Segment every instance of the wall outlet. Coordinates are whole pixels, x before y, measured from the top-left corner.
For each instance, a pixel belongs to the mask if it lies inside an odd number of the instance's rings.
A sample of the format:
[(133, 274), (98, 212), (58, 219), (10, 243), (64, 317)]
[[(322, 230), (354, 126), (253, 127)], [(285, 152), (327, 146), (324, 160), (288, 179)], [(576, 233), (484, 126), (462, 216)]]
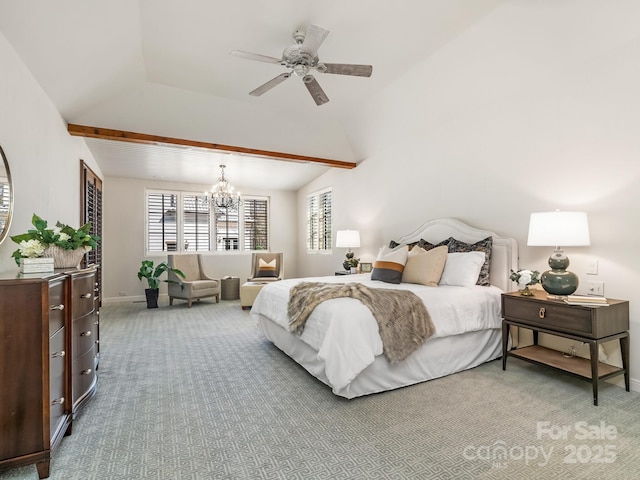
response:
[(587, 283), (588, 293), (591, 295), (604, 296), (604, 282), (602, 281), (590, 281)]
[(128, 296), (127, 292), (125, 291), (120, 291), (119, 294), (119, 296)]

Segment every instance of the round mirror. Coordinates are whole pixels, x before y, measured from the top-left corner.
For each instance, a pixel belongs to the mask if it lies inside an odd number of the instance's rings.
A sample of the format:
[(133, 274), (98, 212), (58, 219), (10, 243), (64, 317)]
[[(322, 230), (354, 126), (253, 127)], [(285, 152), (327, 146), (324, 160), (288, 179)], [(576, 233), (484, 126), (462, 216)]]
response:
[(0, 148), (0, 155), (2, 158), (2, 162), (0, 162), (0, 244), (4, 240), (8, 233), (11, 221), (13, 202), (13, 192), (8, 161), (1, 147)]

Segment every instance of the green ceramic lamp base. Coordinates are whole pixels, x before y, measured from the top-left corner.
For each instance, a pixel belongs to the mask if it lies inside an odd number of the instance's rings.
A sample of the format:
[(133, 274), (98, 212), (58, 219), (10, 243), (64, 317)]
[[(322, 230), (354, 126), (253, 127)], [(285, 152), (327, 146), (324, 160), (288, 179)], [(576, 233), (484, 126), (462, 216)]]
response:
[(541, 276), (541, 284), (544, 290), (549, 293), (555, 295), (572, 295), (577, 289), (579, 282), (577, 275), (566, 270), (570, 263), (568, 258), (561, 249), (557, 248), (550, 257), (548, 262), (551, 270), (544, 272)]

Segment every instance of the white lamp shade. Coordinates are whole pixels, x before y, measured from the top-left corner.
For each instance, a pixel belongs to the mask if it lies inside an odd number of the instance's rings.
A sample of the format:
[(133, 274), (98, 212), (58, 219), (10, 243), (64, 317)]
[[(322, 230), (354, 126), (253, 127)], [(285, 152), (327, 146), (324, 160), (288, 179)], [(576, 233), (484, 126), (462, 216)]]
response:
[(574, 212), (557, 211), (553, 212), (547, 212), (531, 213), (529, 228), (527, 246), (550, 246), (557, 247), (590, 246), (590, 239), (587, 215), (585, 212)]
[(336, 247), (353, 248), (360, 247), (360, 238), (359, 231), (353, 230), (343, 230), (337, 231), (336, 240)]

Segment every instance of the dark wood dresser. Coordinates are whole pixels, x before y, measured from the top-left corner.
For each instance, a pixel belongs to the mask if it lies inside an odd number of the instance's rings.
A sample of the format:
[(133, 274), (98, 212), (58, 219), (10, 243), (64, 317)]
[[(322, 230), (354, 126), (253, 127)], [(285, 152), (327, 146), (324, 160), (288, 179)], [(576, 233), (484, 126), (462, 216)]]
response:
[(73, 417), (77, 411), (95, 392), (97, 381), (96, 369), (97, 365), (98, 313), (94, 302), (95, 268), (88, 268), (83, 270), (54, 272), (48, 274), (8, 275), (0, 276), (0, 470), (35, 463), (40, 478), (48, 478), (51, 454), (65, 435), (71, 434)]

